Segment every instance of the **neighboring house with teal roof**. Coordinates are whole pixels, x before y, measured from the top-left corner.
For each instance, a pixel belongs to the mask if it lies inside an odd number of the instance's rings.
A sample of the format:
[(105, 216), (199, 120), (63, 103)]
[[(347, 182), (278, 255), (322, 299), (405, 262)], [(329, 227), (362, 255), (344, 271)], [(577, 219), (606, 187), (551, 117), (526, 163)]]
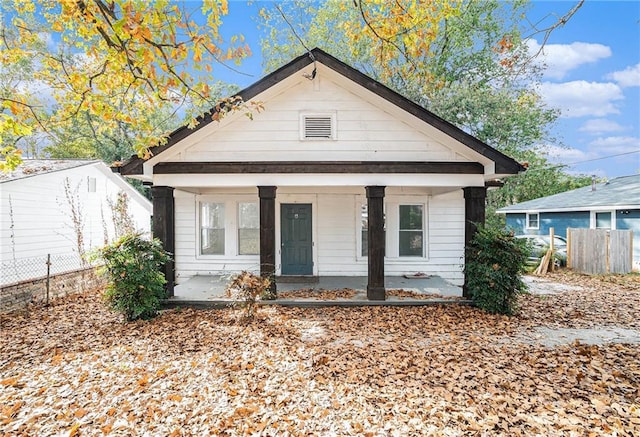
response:
[(608, 181), (553, 195), (509, 206), (496, 211), (506, 215), (506, 225), (518, 235), (526, 234), (547, 235), (552, 226), (556, 235), (566, 237), (567, 228), (581, 228), (628, 229), (633, 231), (634, 265), (640, 264), (640, 175), (632, 175), (612, 179)]

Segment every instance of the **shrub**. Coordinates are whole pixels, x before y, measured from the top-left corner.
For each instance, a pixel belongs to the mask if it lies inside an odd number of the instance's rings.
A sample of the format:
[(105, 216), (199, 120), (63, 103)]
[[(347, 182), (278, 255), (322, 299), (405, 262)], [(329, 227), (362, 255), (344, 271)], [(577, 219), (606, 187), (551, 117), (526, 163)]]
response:
[(161, 266), (170, 260), (170, 256), (162, 247), (161, 241), (157, 239), (150, 240), (144, 239), (139, 235), (131, 234), (122, 237), (113, 243), (104, 247), (97, 252), (96, 257), (104, 262), (102, 273), (108, 275), (109, 281), (104, 297), (107, 304), (111, 309), (125, 315), (128, 322), (138, 319), (148, 319), (157, 315), (161, 300), (165, 295), (164, 285), (166, 281)]
[(241, 273), (233, 276), (226, 288), (226, 292), (227, 296), (232, 297), (238, 301), (243, 308), (245, 320), (250, 320), (255, 316), (258, 299), (274, 299), (270, 290), (271, 280), (243, 270)]
[(467, 261), (465, 268), (466, 284), (473, 300), (482, 309), (488, 312), (511, 315), (516, 310), (517, 294), (527, 291), (527, 286), (522, 280), (522, 275), (526, 270), (526, 263), (528, 256), (528, 250), (526, 241), (516, 239), (512, 234), (500, 229), (479, 226), (478, 231), (471, 242), (466, 248), (467, 254)]

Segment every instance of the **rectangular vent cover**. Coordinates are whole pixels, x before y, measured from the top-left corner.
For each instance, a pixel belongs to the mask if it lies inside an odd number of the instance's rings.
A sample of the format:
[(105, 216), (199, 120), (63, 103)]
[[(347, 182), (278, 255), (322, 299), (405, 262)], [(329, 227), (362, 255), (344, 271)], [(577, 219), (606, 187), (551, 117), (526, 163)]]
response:
[(304, 116), (304, 139), (333, 139), (333, 125), (331, 116)]

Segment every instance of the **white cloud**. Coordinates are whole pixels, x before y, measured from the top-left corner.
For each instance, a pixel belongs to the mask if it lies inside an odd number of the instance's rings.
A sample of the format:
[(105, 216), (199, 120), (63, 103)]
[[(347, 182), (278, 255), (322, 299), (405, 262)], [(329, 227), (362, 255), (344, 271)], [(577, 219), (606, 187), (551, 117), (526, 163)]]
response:
[(594, 158), (593, 153), (575, 148), (567, 147), (561, 147), (553, 145), (546, 145), (541, 148), (541, 151), (546, 154), (546, 155), (551, 162), (566, 164), (566, 163), (579, 162)]
[[(589, 149), (602, 156), (606, 156), (640, 151), (640, 137), (624, 136), (611, 136), (609, 137), (601, 137), (594, 140), (589, 143)], [(633, 159), (640, 159), (640, 157), (637, 157)]]
[(619, 132), (630, 129), (613, 121), (601, 118), (597, 118), (586, 121), (578, 130), (584, 132), (595, 134), (600, 134), (610, 132)]
[(581, 80), (562, 83), (557, 83), (543, 82), (539, 87), (540, 94), (549, 106), (554, 108), (561, 109), (563, 117), (570, 118), (588, 116), (597, 117), (601, 117), (611, 114), (618, 114), (620, 111), (613, 102), (624, 99), (624, 96), (619, 86), (613, 83), (605, 83), (589, 82)]
[(640, 62), (634, 66), (630, 66), (623, 70), (611, 73), (606, 76), (607, 79), (616, 81), (620, 87), (629, 87), (640, 86)]
[(596, 62), (612, 55), (611, 49), (607, 46), (601, 44), (578, 42), (574, 42), (570, 44), (546, 44), (541, 50), (541, 46), (535, 39), (529, 39), (527, 43), (531, 55), (538, 54), (538, 60), (547, 67), (544, 74), (546, 77), (559, 80), (564, 78), (568, 72), (582, 65)]

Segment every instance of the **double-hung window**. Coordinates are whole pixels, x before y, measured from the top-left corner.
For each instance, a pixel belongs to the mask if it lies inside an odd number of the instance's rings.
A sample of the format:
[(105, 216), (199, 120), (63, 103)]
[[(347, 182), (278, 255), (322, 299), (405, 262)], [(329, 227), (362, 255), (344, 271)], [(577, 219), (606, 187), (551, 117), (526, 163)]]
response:
[(238, 202), (238, 255), (255, 255), (259, 254), (260, 245), (259, 224), (259, 210), (258, 203), (254, 202)]
[(201, 255), (225, 255), (225, 207), (224, 203), (200, 202), (200, 225), (201, 229), (200, 248)]
[(398, 239), (399, 257), (420, 257), (424, 256), (424, 222), (423, 205), (399, 205), (399, 237)]
[[(384, 219), (385, 225), (385, 256), (391, 259), (406, 257), (417, 257), (421, 258), (426, 256), (425, 204), (400, 204), (392, 202), (385, 204), (385, 215)], [(366, 204), (360, 204), (359, 209), (360, 232), (359, 236), (360, 242), (359, 253), (360, 257), (368, 257), (368, 212)]]
[(612, 213), (607, 211), (608, 212), (595, 212), (595, 229), (612, 229)]
[(527, 213), (526, 218), (526, 228), (531, 229), (539, 229), (539, 214), (537, 213)]

